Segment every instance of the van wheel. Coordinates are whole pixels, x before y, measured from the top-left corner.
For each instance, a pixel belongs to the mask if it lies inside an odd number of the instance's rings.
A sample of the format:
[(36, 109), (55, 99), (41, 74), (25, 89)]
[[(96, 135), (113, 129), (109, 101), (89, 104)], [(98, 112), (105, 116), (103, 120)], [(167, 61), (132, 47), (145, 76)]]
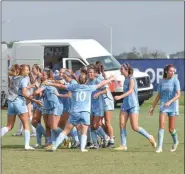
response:
[(143, 105), (144, 101), (139, 101), (139, 104), (140, 106)]

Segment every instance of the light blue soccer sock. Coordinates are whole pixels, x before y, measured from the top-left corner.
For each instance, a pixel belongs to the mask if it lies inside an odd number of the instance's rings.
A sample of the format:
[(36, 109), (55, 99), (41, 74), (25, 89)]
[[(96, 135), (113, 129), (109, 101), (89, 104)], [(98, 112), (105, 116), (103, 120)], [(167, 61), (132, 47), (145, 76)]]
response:
[(59, 127), (57, 127), (55, 131), (57, 133), (57, 137), (63, 130)]
[(54, 147), (56, 150), (58, 146), (63, 142), (66, 137), (66, 135), (62, 132), (61, 132), (56, 139)]
[(89, 126), (87, 133), (87, 142), (91, 142), (91, 128)]
[(0, 134), (1, 137), (5, 135), (8, 131), (8, 127), (5, 127), (1, 128), (1, 136)]
[(98, 143), (97, 140), (98, 142), (97, 134), (96, 130), (91, 130), (91, 134), (93, 143), (94, 145), (98, 145)]
[(138, 132), (139, 133), (148, 139), (152, 138), (151, 137), (151, 136), (146, 130), (141, 127), (139, 127)]
[(52, 143), (51, 138), (51, 136), (47, 137), (46, 138), (46, 144), (51, 144)]
[(24, 141), (25, 147), (28, 147), (30, 142), (30, 131), (29, 130), (25, 130), (24, 133)]
[(56, 141), (57, 136), (55, 130), (52, 130), (51, 128), (51, 135), (52, 145), (54, 145)]
[(37, 144), (41, 145), (42, 143), (42, 135), (46, 136), (45, 135), (45, 131), (43, 127), (39, 122), (36, 127), (36, 134)]
[(97, 130), (97, 131), (104, 140), (106, 140), (107, 136), (102, 127), (100, 125)]
[(41, 145), (42, 143), (42, 135), (39, 131), (38, 133), (36, 129), (36, 140), (38, 145)]
[(79, 142), (78, 134), (77, 131), (76, 127), (72, 127), (74, 128), (71, 130), (71, 135), (73, 139), (77, 142)]
[(81, 131), (77, 130), (78, 138), (81, 144)]
[(39, 123), (38, 123), (36, 127), (36, 131), (41, 133), (42, 135), (46, 136), (45, 130), (43, 126)]
[(81, 150), (84, 150), (87, 142), (87, 135), (83, 135), (85, 134), (81, 135), (81, 141), (80, 146)]
[(178, 137), (177, 132), (174, 128), (174, 130), (171, 134), (173, 141), (174, 144), (177, 144), (178, 142)]
[(158, 131), (158, 148), (161, 148), (162, 150), (164, 136), (164, 129), (161, 129), (161, 127)]
[(125, 128), (121, 128), (120, 132), (121, 142), (122, 146), (127, 146), (127, 133)]

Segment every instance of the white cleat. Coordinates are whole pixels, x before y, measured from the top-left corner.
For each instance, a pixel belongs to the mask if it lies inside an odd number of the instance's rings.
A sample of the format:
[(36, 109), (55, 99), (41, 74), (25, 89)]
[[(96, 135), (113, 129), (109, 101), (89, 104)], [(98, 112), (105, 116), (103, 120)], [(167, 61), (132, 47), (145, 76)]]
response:
[(86, 149), (82, 149), (81, 152), (88, 152), (88, 150)]
[(30, 146), (25, 146), (25, 150), (34, 150), (34, 148)]
[(156, 153), (161, 153), (162, 152), (162, 148), (158, 148), (156, 151)]
[(175, 152), (178, 146), (179, 142), (177, 142), (177, 143), (173, 145), (171, 150), (169, 151), (174, 152)]

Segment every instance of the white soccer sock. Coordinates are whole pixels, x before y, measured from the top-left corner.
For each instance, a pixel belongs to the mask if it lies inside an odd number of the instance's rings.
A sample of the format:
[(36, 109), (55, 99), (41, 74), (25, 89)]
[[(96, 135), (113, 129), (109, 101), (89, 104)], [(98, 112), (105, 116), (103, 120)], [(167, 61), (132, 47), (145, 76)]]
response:
[(25, 130), (24, 133), (24, 141), (25, 147), (31, 146), (29, 145), (30, 141), (30, 131), (29, 130)]
[(80, 147), (82, 152), (83, 149), (84, 151), (87, 141), (87, 135), (83, 135), (85, 134), (81, 135), (81, 141), (80, 146), (82, 147)]
[(4, 127), (2, 128), (1, 129), (1, 137), (5, 135), (9, 130), (8, 131), (8, 127)]

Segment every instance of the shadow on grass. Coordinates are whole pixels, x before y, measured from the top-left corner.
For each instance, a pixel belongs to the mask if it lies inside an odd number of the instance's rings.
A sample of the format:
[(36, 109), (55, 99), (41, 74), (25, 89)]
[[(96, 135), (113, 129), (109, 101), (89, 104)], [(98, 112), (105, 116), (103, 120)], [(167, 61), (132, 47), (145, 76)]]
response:
[(24, 148), (24, 145), (2, 145), (1, 148), (4, 149), (20, 149)]

